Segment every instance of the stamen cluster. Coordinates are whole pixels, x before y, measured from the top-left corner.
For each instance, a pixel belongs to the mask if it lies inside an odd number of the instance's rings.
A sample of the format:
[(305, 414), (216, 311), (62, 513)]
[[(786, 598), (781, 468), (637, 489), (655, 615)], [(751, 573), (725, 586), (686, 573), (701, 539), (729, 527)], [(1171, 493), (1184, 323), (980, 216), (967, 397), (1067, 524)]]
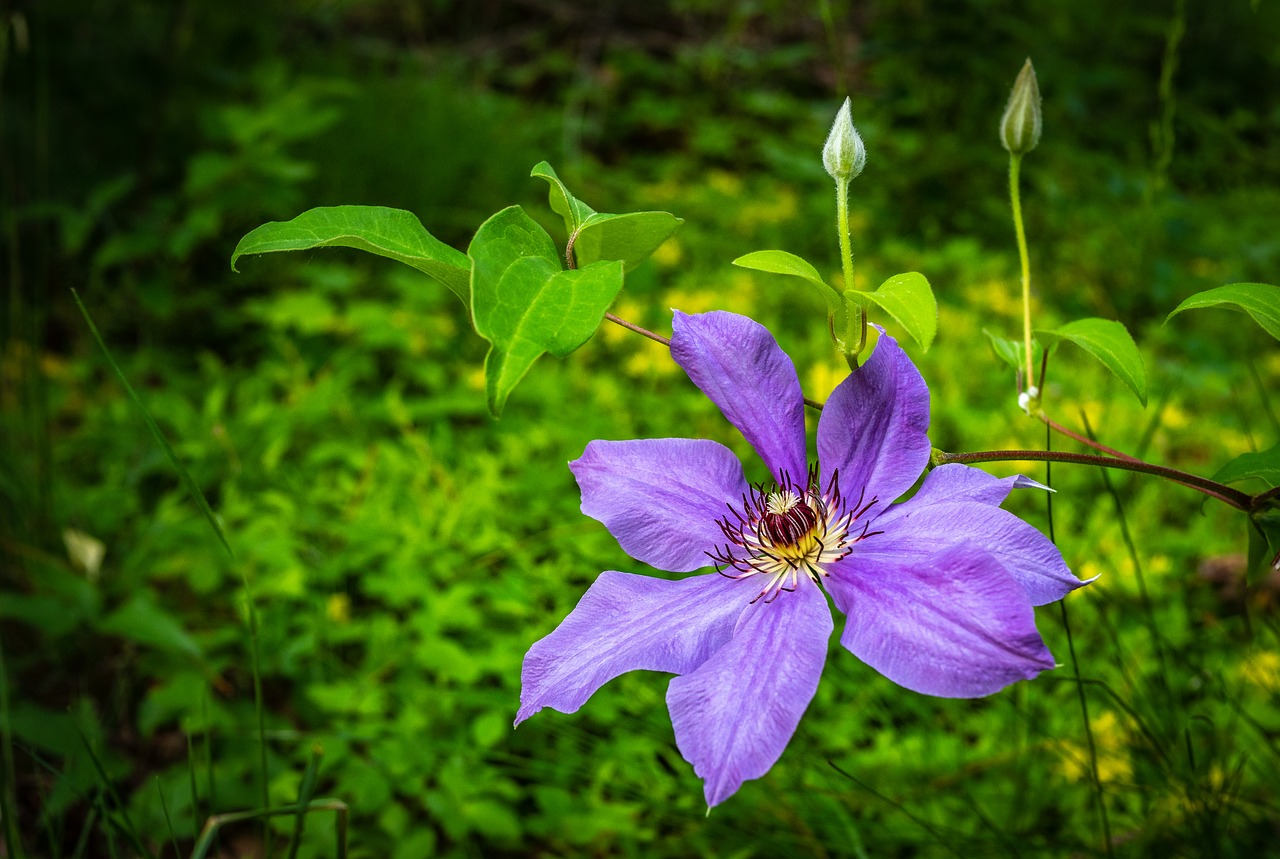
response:
[(846, 508), (839, 486), (838, 471), (833, 473), (824, 492), (816, 465), (810, 468), (803, 485), (797, 483), (784, 471), (780, 484), (767, 488), (763, 483), (752, 486), (749, 494), (743, 496), (741, 510), (727, 504), (730, 514), (717, 522), (728, 542), (709, 554), (721, 575), (735, 580), (758, 574), (767, 577), (763, 589), (752, 601), (773, 602), (783, 591), (794, 592), (798, 585), (798, 576), (803, 570), (814, 582), (827, 573), (825, 567), (847, 556), (857, 542), (880, 533), (869, 531), (869, 521), (855, 534), (855, 525), (879, 499), (874, 498), (864, 504), (865, 488), (860, 494), (857, 503)]

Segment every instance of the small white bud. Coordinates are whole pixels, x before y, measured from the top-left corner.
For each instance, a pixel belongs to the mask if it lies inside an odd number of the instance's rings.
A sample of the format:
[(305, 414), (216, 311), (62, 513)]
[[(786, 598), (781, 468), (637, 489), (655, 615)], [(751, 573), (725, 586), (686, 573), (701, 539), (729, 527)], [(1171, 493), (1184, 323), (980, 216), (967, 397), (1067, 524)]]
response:
[(851, 101), (847, 97), (838, 112), (823, 149), (822, 157), (825, 169), (835, 180), (847, 182), (862, 172), (866, 159), (865, 147), (861, 138), (851, 120)]
[(1015, 82), (1000, 124), (1000, 137), (1003, 147), (1013, 155), (1021, 155), (1032, 150), (1038, 144), (1042, 131), (1041, 101), (1037, 80), (1031, 61), (1027, 59)]
[(1033, 385), (1023, 392), (1018, 395), (1018, 406), (1030, 417), (1032, 408), (1038, 404), (1040, 396), (1040, 392), (1037, 386)]

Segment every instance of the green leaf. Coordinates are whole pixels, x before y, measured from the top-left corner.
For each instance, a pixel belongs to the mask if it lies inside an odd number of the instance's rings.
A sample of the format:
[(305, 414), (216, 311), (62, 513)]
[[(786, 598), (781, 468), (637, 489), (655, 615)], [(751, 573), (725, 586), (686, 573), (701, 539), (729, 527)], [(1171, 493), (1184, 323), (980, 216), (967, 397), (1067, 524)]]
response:
[(573, 246), (576, 261), (581, 268), (602, 260), (621, 260), (624, 264), (624, 271), (631, 271), (647, 259), (684, 221), (667, 212), (639, 212), (627, 214), (592, 214), (577, 233)]
[(485, 363), (486, 389), (489, 409), (496, 418), (501, 412), (507, 397), (538, 357), (547, 352), (560, 357), (568, 354), (591, 338), (623, 284), (623, 262), (603, 261), (575, 270), (562, 271), (552, 238), (517, 205), (496, 213), (479, 228), (468, 250), (472, 263), (472, 314), (477, 332), (492, 344)]
[(572, 195), (549, 164), (543, 160), (532, 169), (531, 176), (544, 179), (549, 183), (549, 202), (552, 209), (563, 218), (577, 265), (582, 269), (601, 260), (622, 260), (626, 271), (631, 271), (649, 257), (684, 221), (667, 212), (644, 212), (625, 214), (599, 213)]
[(927, 351), (936, 335), (938, 313), (936, 301), (927, 279), (919, 272), (909, 272), (889, 277), (875, 292), (860, 293), (877, 305), (894, 319)]
[(1174, 316), (1185, 310), (1212, 307), (1225, 307), (1247, 313), (1265, 330), (1273, 337), (1280, 340), (1280, 287), (1274, 285), (1257, 283), (1240, 283), (1226, 285), (1194, 294), (1179, 304), (1166, 318), (1165, 325)]
[(549, 184), (549, 203), (553, 211), (561, 216), (564, 220), (567, 234), (571, 236), (595, 213), (594, 209), (576, 198), (571, 194), (548, 162), (542, 160), (532, 170), (530, 176), (545, 179)]
[[(1003, 338), (984, 328), (982, 332), (988, 339), (994, 353), (997, 358), (1010, 366), (1016, 371), (1022, 371), (1025, 367), (1025, 354), (1022, 340), (1014, 340)], [(1044, 353), (1044, 348), (1040, 342), (1033, 338), (1032, 342), (1033, 366), (1039, 369)]]
[(1269, 487), (1280, 486), (1280, 443), (1265, 451), (1243, 453), (1220, 468), (1211, 479), (1223, 483), (1230, 483), (1253, 478), (1261, 479)]
[(747, 254), (734, 260), (733, 265), (749, 269), (798, 277), (806, 281), (820, 293), (827, 307), (829, 317), (833, 319), (839, 318), (843, 310), (841, 294), (823, 280), (816, 268), (799, 256), (780, 250), (764, 250)]
[(98, 626), (101, 631), (119, 636), (164, 651), (200, 658), (202, 654), (201, 649), (176, 619), (153, 602), (151, 597), (139, 594), (101, 621)]
[(1136, 345), (1124, 325), (1119, 322), (1097, 318), (1088, 318), (1067, 323), (1052, 331), (1037, 331), (1050, 344), (1060, 340), (1066, 340), (1079, 346), (1096, 358), (1123, 382), (1139, 399), (1145, 407), (1147, 400), (1146, 377), (1144, 363)]
[(466, 255), (441, 242), (425, 230), (416, 216), (405, 210), (366, 206), (336, 206), (310, 209), (289, 221), (267, 223), (246, 234), (237, 245), (231, 259), (232, 270), (236, 270), (236, 262), (242, 255), (330, 247), (346, 247), (362, 250), (402, 262), (440, 281), (465, 303), (469, 301), (470, 263)]

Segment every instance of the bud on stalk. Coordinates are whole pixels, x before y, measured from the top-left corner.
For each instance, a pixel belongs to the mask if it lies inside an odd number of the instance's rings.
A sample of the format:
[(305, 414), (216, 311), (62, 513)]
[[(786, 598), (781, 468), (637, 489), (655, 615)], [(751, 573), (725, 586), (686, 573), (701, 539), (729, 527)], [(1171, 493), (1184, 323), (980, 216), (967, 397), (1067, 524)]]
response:
[(863, 171), (866, 159), (865, 147), (851, 120), (850, 101), (847, 97), (839, 110), (823, 149), (822, 159), (825, 169), (838, 183), (847, 182)]
[(1040, 97), (1036, 76), (1031, 61), (1027, 59), (1015, 82), (1000, 124), (1000, 138), (1005, 149), (1015, 156), (1020, 156), (1034, 149), (1040, 140), (1042, 125)]

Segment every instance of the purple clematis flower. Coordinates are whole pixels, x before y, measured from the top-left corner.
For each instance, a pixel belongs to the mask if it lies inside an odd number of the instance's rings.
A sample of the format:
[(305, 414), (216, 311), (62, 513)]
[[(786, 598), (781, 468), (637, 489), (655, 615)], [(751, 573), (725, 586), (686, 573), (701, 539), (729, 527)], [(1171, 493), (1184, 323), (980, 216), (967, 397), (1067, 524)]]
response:
[(676, 311), (671, 355), (762, 456), (775, 484), (749, 486), (735, 454), (714, 441), (678, 439), (591, 442), (571, 468), (582, 490), (582, 511), (604, 523), (630, 556), (664, 571), (689, 572), (715, 563), (716, 572), (674, 580), (604, 571), (557, 629), (533, 645), (524, 659), (518, 724), (545, 707), (573, 713), (606, 681), (636, 668), (674, 673), (666, 696), (678, 748), (702, 779), (709, 807), (726, 800), (746, 780), (763, 776), (780, 757), (817, 689), (834, 623), (822, 588), (848, 618), (840, 642), (891, 681), (918, 692), (945, 697), (980, 697), (1055, 666), (1034, 624), (1033, 606), (1055, 601), (1084, 583), (1072, 576), (1058, 551), (1039, 531), (998, 507), (1014, 487), (1039, 486), (1022, 476), (1000, 479), (961, 464), (936, 467), (909, 501), (891, 506), (916, 480), (929, 462), (929, 392), (918, 371), (893, 339), (883, 334), (871, 358), (837, 387), (822, 412), (817, 432), (818, 466), (807, 466), (802, 393), (793, 364), (763, 325), (725, 311), (689, 316)]

